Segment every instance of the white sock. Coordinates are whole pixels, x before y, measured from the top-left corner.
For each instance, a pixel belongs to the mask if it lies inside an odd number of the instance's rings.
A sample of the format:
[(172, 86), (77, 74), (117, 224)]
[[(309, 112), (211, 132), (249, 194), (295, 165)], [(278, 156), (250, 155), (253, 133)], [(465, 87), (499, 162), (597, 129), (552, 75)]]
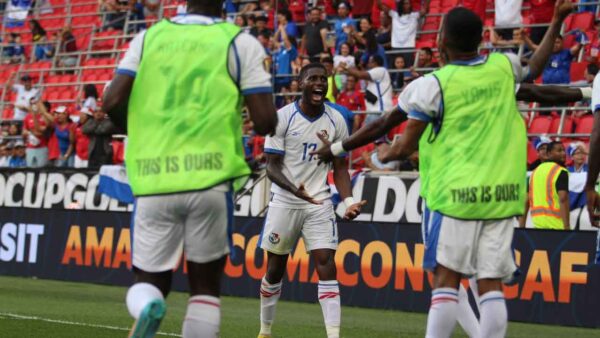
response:
[(455, 326), (457, 317), (456, 313), (458, 309), (458, 290), (451, 288), (437, 288), (432, 291), (432, 297), (431, 304), (428, 315), (426, 338), (449, 338)]
[(271, 327), (274, 320), (275, 315), (276, 305), (280, 297), (281, 293), (282, 282), (271, 284), (263, 277), (261, 284), (260, 290), (261, 310), (260, 316), (261, 324), (260, 334), (269, 335), (271, 334)]
[(331, 280), (327, 281), (319, 281), (318, 288), (318, 297), (322, 310), (328, 338), (339, 338), (341, 318), (341, 306), (340, 301), (339, 286), (337, 280)]
[(480, 337), (491, 338), (500, 338), (505, 337), (507, 326), (507, 309), (503, 293), (500, 291), (489, 291), (480, 297), (481, 318), (480, 319)]
[(155, 286), (149, 283), (136, 283), (130, 287), (127, 293), (126, 298), (126, 303), (128, 310), (132, 317), (138, 319), (142, 311), (147, 304), (156, 299), (164, 299), (164, 297), (159, 289)]
[(460, 283), (458, 293), (458, 305), (457, 318), (458, 322), (463, 329), (469, 337), (473, 338), (477, 338), (479, 335), (479, 323), (471, 306), (468, 295), (467, 290)]
[(220, 320), (220, 299), (216, 297), (205, 295), (197, 295), (191, 297), (188, 302), (187, 310), (183, 325), (182, 333), (184, 338), (215, 338), (219, 336)]

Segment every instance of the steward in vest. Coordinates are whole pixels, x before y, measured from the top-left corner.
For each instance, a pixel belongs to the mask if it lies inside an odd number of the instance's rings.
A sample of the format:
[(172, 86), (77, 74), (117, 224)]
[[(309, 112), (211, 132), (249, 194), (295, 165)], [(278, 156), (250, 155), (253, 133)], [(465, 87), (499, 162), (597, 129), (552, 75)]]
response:
[(256, 133), (260, 135), (274, 134), (277, 116), (273, 101), (270, 76), (263, 67), (265, 56), (264, 49), (257, 40), (237, 27), (220, 20), (223, 0), (187, 0), (187, 13), (158, 23), (135, 36), (105, 93), (103, 107), (115, 124), (127, 131), (126, 168), (131, 189), (136, 197), (136, 207), (132, 227), (132, 260), (135, 282), (128, 290), (126, 300), (127, 308), (135, 320), (129, 338), (147, 338), (154, 337), (166, 312), (165, 298), (170, 290), (173, 271), (185, 256), (190, 294), (182, 331), (183, 337), (217, 337), (220, 329), (220, 282), (230, 245), (234, 206), (233, 195), (244, 183), (250, 172), (245, 161), (242, 140), (242, 105), (246, 105)]
[(570, 215), (568, 185), (569, 185), (568, 172), (564, 165), (566, 159), (566, 155), (564, 145), (560, 142), (554, 141), (548, 145), (547, 155), (548, 161), (541, 164), (531, 173), (529, 184), (529, 207), (533, 224), (536, 229), (541, 229), (570, 230)]

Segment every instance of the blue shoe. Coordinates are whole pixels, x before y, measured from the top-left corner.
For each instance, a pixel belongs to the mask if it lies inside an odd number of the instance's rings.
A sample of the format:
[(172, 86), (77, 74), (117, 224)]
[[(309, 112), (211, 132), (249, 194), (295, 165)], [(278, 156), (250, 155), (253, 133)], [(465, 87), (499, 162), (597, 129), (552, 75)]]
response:
[(154, 337), (159, 328), (160, 324), (166, 313), (166, 304), (164, 300), (160, 299), (155, 299), (145, 306), (140, 316), (136, 321), (130, 333), (129, 338), (150, 338)]

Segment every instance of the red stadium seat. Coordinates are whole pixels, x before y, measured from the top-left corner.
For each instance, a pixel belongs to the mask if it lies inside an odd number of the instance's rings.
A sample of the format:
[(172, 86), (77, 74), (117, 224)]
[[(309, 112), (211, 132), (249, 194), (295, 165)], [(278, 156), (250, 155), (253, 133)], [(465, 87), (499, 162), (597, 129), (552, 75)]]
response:
[(559, 130), (560, 122), (560, 116), (555, 116), (557, 117), (553, 117), (549, 132), (552, 133), (572, 133), (574, 124), (573, 118), (571, 116), (567, 116), (565, 117), (562, 130)]
[(407, 121), (404, 121), (399, 125), (393, 128), (386, 136), (388, 140), (388, 141), (392, 142), (394, 139), (396, 135), (401, 135), (404, 131), (406, 129)]
[(584, 74), (587, 67), (589, 63), (585, 61), (581, 61), (583, 62), (573, 62), (571, 63), (570, 74), (570, 78), (571, 82), (579, 81), (585, 79)]
[(54, 101), (59, 100), (60, 94), (62, 93), (55, 91), (48, 93), (47, 100), (50, 101)]
[(531, 141), (528, 141), (527, 146), (527, 163), (529, 164), (536, 161), (538, 157), (538, 156), (537, 152), (533, 145)]
[(586, 31), (592, 29), (594, 25), (594, 15), (590, 12), (585, 11), (585, 12), (578, 13), (570, 15), (565, 21), (565, 28), (566, 26), (565, 32), (571, 31), (575, 29), (579, 29), (582, 31)]
[(76, 94), (72, 91), (68, 90), (66, 91), (64, 91), (60, 92), (59, 99), (62, 100), (71, 100), (76, 98)]
[(2, 119), (9, 119), (9, 120), (13, 118), (14, 113), (14, 109), (12, 108), (5, 108), (2, 113)]
[(529, 133), (536, 134), (542, 134), (549, 133), (552, 122), (552, 117), (548, 116), (539, 116), (534, 118), (529, 128)]
[(581, 117), (577, 123), (576, 127), (575, 128), (575, 133), (580, 134), (591, 134), (594, 122), (594, 118), (593, 115), (588, 114)]
[(352, 168), (361, 168), (365, 166), (365, 163), (363, 159), (362, 161), (362, 154), (366, 152), (372, 152), (375, 148), (374, 142), (365, 146), (356, 149), (351, 152), (352, 166)]

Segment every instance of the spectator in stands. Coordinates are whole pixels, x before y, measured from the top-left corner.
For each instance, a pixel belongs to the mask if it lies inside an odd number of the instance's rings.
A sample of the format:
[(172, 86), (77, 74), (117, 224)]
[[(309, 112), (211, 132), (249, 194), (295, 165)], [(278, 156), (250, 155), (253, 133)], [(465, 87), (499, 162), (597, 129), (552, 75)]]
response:
[(290, 75), (292, 74), (292, 65), (298, 57), (298, 52), (295, 38), (288, 36), (285, 22), (281, 22), (275, 34), (274, 40), (275, 46), (275, 51), (273, 56), (274, 64), (273, 64), (276, 76), (274, 81), (275, 85), (275, 92), (280, 92), (283, 87), (289, 85), (292, 78)]
[(398, 71), (391, 73), (390, 74), (393, 88), (398, 89), (402, 89), (408, 79), (409, 81), (412, 77), (412, 72), (405, 70), (407, 67), (404, 58), (401, 56), (397, 56), (394, 60), (394, 69)]
[(46, 35), (42, 36), (35, 45), (34, 50), (33, 60), (34, 62), (38, 61), (47, 60), (51, 59), (54, 55), (55, 49), (55, 43), (58, 39), (55, 33), (50, 40)]
[[(434, 69), (439, 68), (439, 64), (433, 61), (433, 52), (431, 48), (427, 47), (424, 47), (419, 50), (418, 55), (417, 68)], [(433, 70), (427, 70), (417, 71), (411, 66), (411, 78), (415, 78), (431, 72)]]
[(288, 8), (289, 10), (292, 14), (293, 21), (297, 23), (304, 23), (306, 20), (306, 1), (302, 0), (291, 0), (289, 1), (288, 2)]
[[(570, 48), (564, 48), (562, 35), (556, 38), (551, 56), (546, 67), (543, 72), (542, 79), (544, 84), (568, 84), (570, 81), (570, 68), (573, 57), (577, 55), (581, 49), (582, 45), (577, 42)], [(524, 38), (530, 49), (535, 50), (539, 47), (533, 41), (527, 35)]]
[(87, 84), (83, 86), (83, 91), (77, 99), (77, 104), (82, 108), (86, 108), (91, 111), (96, 111), (98, 107), (97, 104), (98, 96), (97, 87), (93, 84)]
[[(522, 26), (523, 22), (521, 13), (523, 0), (495, 0), (495, 11), (494, 9), (495, 18), (494, 31), (504, 40), (513, 40), (513, 31), (514, 29)], [(485, 21), (485, 18), (481, 19)]]
[[(380, 10), (389, 14), (392, 19), (392, 40), (391, 44), (393, 48), (404, 49), (411, 49), (415, 48), (416, 42), (416, 35), (419, 24), (419, 20), (427, 14), (430, 0), (425, 0), (419, 12), (413, 11), (411, 0), (405, 0), (401, 1), (401, 5), (398, 9), (398, 11), (393, 10), (383, 4), (381, 0), (377, 0), (377, 4)], [(408, 64), (412, 64), (413, 60), (412, 53), (405, 53), (404, 56)]]
[(530, 164), (528, 168), (529, 171), (535, 170), (540, 164), (548, 160), (547, 150), (549, 145), (552, 141), (552, 140), (545, 136), (541, 136), (533, 141), (534, 148), (536, 149), (538, 155), (538, 159)]
[(46, 32), (45, 30), (37, 20), (33, 19), (29, 21), (29, 24), (32, 37), (32, 42), (35, 43), (39, 42), (42, 38), (46, 36)]
[[(530, 2), (531, 6), (530, 15), (532, 24), (548, 24), (551, 22), (554, 11), (555, 4), (556, 0), (533, 0)], [(536, 44), (540, 43), (544, 35), (547, 30), (548, 26), (541, 27), (531, 27), (531, 40)]]
[(525, 44), (524, 38), (523, 29), (519, 28), (511, 30), (510, 36), (504, 32), (499, 32), (493, 29), (493, 27), (488, 27), (489, 34), (490, 46), (487, 46), (491, 49), (514, 46), (516, 48), (510, 49), (503, 49), (499, 51), (504, 52), (509, 51), (514, 53), (518, 53), (519, 47)]
[(291, 12), (285, 8), (278, 10), (277, 21), (278, 27), (283, 25), (288, 36), (296, 39), (300, 38), (300, 35), (298, 27), (294, 21), (293, 21)]
[(336, 98), (339, 92), (337, 83), (336, 79), (337, 71), (334, 65), (333, 59), (328, 56), (326, 57), (322, 57), (320, 61), (325, 67), (327, 71), (328, 79), (328, 89), (326, 94), (326, 98), (329, 102), (336, 103)]
[(16, 72), (11, 74), (9, 81), (7, 86), (12, 89), (12, 91), (16, 93), (16, 99), (14, 103), (14, 112), (13, 119), (18, 120), (23, 120), (25, 117), (30, 107), (31, 100), (38, 97), (40, 93), (38, 89), (33, 87), (32, 82), (32, 78), (27, 74), (21, 77), (21, 84), (14, 84)]
[(75, 37), (72, 33), (71, 26), (67, 25), (61, 31), (59, 38), (60, 47), (59, 50), (61, 56), (57, 65), (62, 68), (67, 67), (74, 67), (77, 62), (77, 56), (73, 55), (63, 55), (66, 53), (73, 53), (77, 52), (77, 46)]
[(267, 28), (267, 24), (268, 18), (265, 16), (257, 16), (255, 22), (255, 26), (250, 29), (250, 34), (251, 34), (256, 37), (257, 37), (262, 34), (263, 35), (266, 33), (268, 37), (272, 36), (272, 32), (271, 30)]
[(12, 154), (12, 149), (11, 149), (9, 154), (8, 144), (0, 144), (0, 168), (8, 167), (9, 165), (9, 161), (10, 157)]
[(352, 15), (354, 19), (360, 19), (370, 17), (372, 11), (374, 0), (351, 0), (352, 6)]
[(364, 52), (361, 57), (360, 62), (363, 67), (367, 65), (371, 56), (378, 55), (383, 61), (383, 66), (388, 69), (387, 58), (385, 52), (382, 46), (377, 43), (376, 34), (373, 30), (369, 30), (364, 36), (366, 44)]
[(243, 29), (248, 26), (247, 21), (244, 15), (237, 15), (234, 20), (234, 24)]
[(100, 10), (105, 16), (104, 24), (104, 28), (119, 30), (123, 30), (128, 11), (133, 10), (137, 0), (100, 0)]
[(112, 163), (113, 152), (111, 144), (112, 135), (116, 133), (117, 129), (110, 119), (106, 115), (106, 113), (101, 109), (93, 113), (93, 119), (89, 119), (82, 128), (83, 133), (89, 137), (88, 167), (93, 168), (97, 168), (103, 165)]
[(366, 167), (372, 170), (385, 171), (394, 171), (398, 170), (400, 165), (400, 161), (390, 161), (384, 164), (380, 161), (381, 154), (385, 153), (390, 149), (390, 145), (384, 137), (383, 137), (375, 141), (375, 149), (372, 153), (364, 152), (361, 155), (365, 163)]
[(19, 127), (17, 123), (12, 123), (9, 125), (8, 132), (8, 137), (15, 138), (22, 136), (19, 130)]
[(352, 75), (360, 79), (367, 81), (367, 86), (365, 92), (366, 106), (366, 110), (370, 112), (376, 112), (373, 114), (369, 114), (364, 123), (369, 123), (377, 119), (383, 112), (393, 109), (392, 96), (393, 90), (389, 73), (383, 65), (383, 59), (378, 55), (374, 55), (369, 58), (368, 66), (368, 71), (362, 71), (355, 68), (348, 68), (342, 63), (339, 68), (348, 75)]
[(354, 55), (351, 54), (351, 48), (349, 44), (347, 43), (342, 43), (339, 48), (339, 54), (335, 55), (333, 59), (334, 65), (337, 68), (340, 64), (341, 63), (345, 63), (347, 67), (355, 67), (356, 64)]
[(25, 118), (23, 124), (23, 136), (26, 141), (26, 158), (27, 166), (33, 168), (38, 168), (46, 166), (48, 162), (48, 149), (47, 145), (49, 140), (47, 129), (48, 125), (40, 112), (46, 109), (46, 106), (39, 101), (32, 100), (32, 106)]
[(158, 17), (159, 15), (160, 4), (161, 0), (140, 0), (140, 2), (143, 7), (143, 11), (144, 17)]
[(8, 36), (8, 42), (4, 45), (3, 49), (4, 63), (8, 64), (9, 63), (15, 64), (23, 62), (25, 59), (25, 51), (23, 46), (21, 43), (21, 39), (19, 33), (10, 33)]
[(322, 53), (326, 51), (328, 48), (326, 44), (327, 40), (328, 28), (327, 22), (321, 19), (321, 10), (314, 6), (310, 11), (309, 20), (304, 28), (304, 35), (302, 41), (302, 50), (305, 50), (312, 61), (318, 61)]
[(587, 154), (587, 150), (585, 144), (582, 142), (576, 142), (570, 144), (567, 150), (568, 156), (572, 159), (573, 163), (571, 166), (567, 167), (567, 170), (572, 173), (588, 173)]
[(347, 43), (350, 34), (356, 29), (355, 27), (356, 25), (355, 20), (349, 17), (350, 10), (349, 5), (345, 2), (340, 2), (337, 9), (338, 17), (334, 22), (334, 26), (336, 41), (336, 53), (339, 53), (342, 44)]
[(63, 106), (58, 106), (54, 111), (54, 116), (53, 133), (57, 140), (58, 152), (59, 157), (54, 164), (55, 167), (74, 167), (74, 157), (72, 156), (74, 151), (74, 135), (72, 132), (73, 127), (69, 119), (67, 107)]
[(359, 20), (359, 30), (352, 33), (349, 37), (349, 41), (350, 45), (354, 46), (358, 51), (363, 52), (366, 47), (366, 37), (365, 37), (368, 33), (373, 31), (371, 19), (369, 18), (363, 18)]
[(392, 23), (391, 18), (388, 13), (382, 11), (380, 13), (381, 19), (380, 17), (381, 25), (377, 32), (376, 36), (377, 40), (377, 43), (381, 45), (385, 50), (390, 50), (392, 46), (391, 42), (392, 32)]
[(271, 53), (271, 37), (269, 33), (270, 32), (264, 31), (257, 36), (257, 39), (261, 44), (264, 47), (266, 55), (270, 55)]
[(79, 119), (74, 125), (73, 123), (72, 131), (74, 138), (75, 151), (74, 162), (74, 168), (88, 168), (89, 144), (89, 138), (83, 131), (83, 127), (89, 119), (93, 118), (93, 113), (87, 107), (83, 107), (79, 114)]
[[(365, 111), (365, 101), (364, 96), (358, 88), (357, 84), (358, 80), (355, 76), (351, 75), (347, 76), (345, 85), (342, 91), (338, 95), (336, 99), (336, 103), (352, 111)], [(361, 126), (364, 119), (365, 114), (361, 114), (355, 116), (353, 125), (352, 130), (358, 130)]]
[(273, 4), (273, 0), (260, 0), (259, 2), (259, 6), (264, 15), (267, 19), (266, 27), (273, 31), (275, 28), (275, 12)]
[(16, 141), (12, 144), (14, 145), (13, 154), (10, 158), (9, 161), (9, 167), (12, 168), (22, 168), (27, 166), (26, 155), (25, 147), (22, 141), (18, 140), (20, 141)]

